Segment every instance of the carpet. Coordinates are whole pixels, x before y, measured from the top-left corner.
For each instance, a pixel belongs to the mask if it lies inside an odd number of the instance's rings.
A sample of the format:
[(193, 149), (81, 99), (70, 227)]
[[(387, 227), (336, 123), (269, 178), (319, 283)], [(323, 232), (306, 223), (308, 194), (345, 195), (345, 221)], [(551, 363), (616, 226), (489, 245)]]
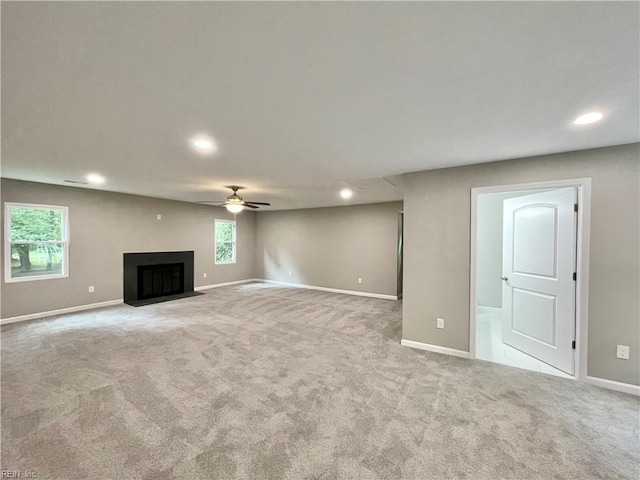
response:
[(635, 397), (556, 377), (481, 361), (473, 361), (401, 347), (401, 302), (281, 287), (257, 283), (211, 289), (204, 295), (138, 308), (123, 305), (2, 327), (1, 373), (2, 469), (36, 472), (38, 479), (206, 479), (221, 478), (289, 479), (465, 478), (482, 479), (639, 478), (639, 400)]

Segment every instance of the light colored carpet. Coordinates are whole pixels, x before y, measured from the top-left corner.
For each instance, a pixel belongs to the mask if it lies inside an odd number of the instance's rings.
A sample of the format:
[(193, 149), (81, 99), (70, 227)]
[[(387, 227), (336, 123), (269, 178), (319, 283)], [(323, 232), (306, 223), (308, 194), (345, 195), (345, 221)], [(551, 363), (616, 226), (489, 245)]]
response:
[(639, 478), (639, 399), (564, 379), (481, 361), (472, 361), (400, 347), (401, 307), (399, 302), (276, 287), (261, 283), (209, 290), (206, 295), (138, 308), (122, 306), (2, 327), (2, 468), (35, 471), (39, 478), (127, 479), (272, 478), (358, 479), (391, 478), (429, 479), (448, 478), (509, 479), (590, 478)]

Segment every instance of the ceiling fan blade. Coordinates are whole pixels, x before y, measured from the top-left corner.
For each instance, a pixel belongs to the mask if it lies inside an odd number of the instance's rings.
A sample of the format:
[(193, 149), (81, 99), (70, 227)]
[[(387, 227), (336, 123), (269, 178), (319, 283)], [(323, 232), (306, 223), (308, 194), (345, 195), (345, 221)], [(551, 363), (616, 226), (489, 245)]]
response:
[(262, 202), (245, 201), (245, 203), (247, 203), (255, 205), (261, 205), (268, 206), (272, 205), (270, 203)]
[(215, 201), (197, 201), (196, 203), (212, 204), (213, 203), (219, 204), (223, 204), (226, 202), (224, 201), (217, 200)]
[(242, 205), (242, 206), (254, 209), (258, 209), (259, 207), (246, 202), (245, 201)]

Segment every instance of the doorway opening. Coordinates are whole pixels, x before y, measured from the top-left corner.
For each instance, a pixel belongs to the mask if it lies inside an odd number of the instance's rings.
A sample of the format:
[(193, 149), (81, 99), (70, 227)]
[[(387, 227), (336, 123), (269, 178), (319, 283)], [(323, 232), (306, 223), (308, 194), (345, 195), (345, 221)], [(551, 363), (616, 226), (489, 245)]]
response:
[(588, 271), (588, 236), (590, 200), (590, 179), (577, 180), (478, 188), (472, 188), (470, 357), (567, 378), (585, 379), (586, 375), (586, 343)]

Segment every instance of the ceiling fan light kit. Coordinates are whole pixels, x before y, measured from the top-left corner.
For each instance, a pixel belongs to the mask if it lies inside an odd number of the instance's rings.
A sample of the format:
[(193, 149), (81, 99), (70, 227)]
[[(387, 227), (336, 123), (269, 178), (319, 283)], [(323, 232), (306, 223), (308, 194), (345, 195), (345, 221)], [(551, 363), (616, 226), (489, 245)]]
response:
[(225, 206), (228, 211), (232, 213), (237, 213), (241, 212), (244, 208), (243, 205), (233, 204), (226, 204)]
[(244, 188), (239, 186), (228, 186), (225, 188), (230, 188), (233, 193), (227, 197), (224, 202), (204, 201), (198, 203), (219, 203), (219, 207), (224, 206), (230, 213), (238, 213), (242, 211), (246, 208), (257, 209), (261, 206), (270, 206), (270, 203), (262, 202), (255, 202), (245, 201), (241, 196), (237, 194), (238, 190)]

